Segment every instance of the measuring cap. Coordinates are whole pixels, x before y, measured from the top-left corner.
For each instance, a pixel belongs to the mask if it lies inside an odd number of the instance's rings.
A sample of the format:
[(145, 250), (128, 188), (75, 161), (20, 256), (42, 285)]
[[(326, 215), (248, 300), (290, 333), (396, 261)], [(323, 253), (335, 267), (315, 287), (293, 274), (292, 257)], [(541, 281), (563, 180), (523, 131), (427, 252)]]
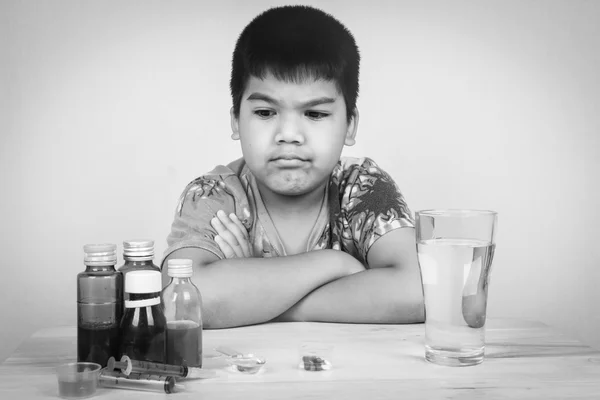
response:
[(142, 260), (151, 260), (154, 256), (154, 240), (139, 239), (137, 240), (128, 240), (123, 242), (123, 253), (124, 257), (130, 258), (134, 258)]
[(97, 266), (102, 266), (115, 265), (117, 260), (116, 248), (116, 244), (85, 244), (84, 247), (84, 262), (86, 265)]
[(56, 370), (58, 381), (58, 393), (59, 397), (70, 399), (81, 399), (93, 396), (96, 392), (97, 388), (98, 380), (101, 370), (101, 365), (96, 363), (86, 362), (75, 362), (58, 366)]
[(148, 270), (139, 270), (137, 271), (133, 271), (126, 273), (125, 286), (125, 292), (130, 293), (135, 293), (137, 294), (161, 292), (162, 286), (162, 280), (160, 271)]
[(168, 268), (167, 272), (170, 277), (175, 277), (182, 278), (191, 277), (193, 274), (193, 263), (191, 259), (169, 259), (168, 262)]

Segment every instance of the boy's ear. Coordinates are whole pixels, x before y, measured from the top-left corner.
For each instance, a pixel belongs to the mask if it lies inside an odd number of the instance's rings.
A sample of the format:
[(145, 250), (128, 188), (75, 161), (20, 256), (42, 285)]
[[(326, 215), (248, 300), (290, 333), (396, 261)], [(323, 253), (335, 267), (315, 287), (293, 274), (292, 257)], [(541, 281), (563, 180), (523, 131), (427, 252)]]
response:
[(348, 125), (346, 134), (345, 143), (346, 146), (353, 146), (356, 142), (355, 137), (357, 132), (359, 117), (359, 113), (357, 108), (355, 108), (352, 114), (354, 114), (353, 115)]
[(234, 140), (238, 140), (240, 139), (239, 134), (239, 121), (237, 117), (235, 115), (233, 107), (230, 109), (230, 113), (231, 125), (232, 133), (231, 138)]

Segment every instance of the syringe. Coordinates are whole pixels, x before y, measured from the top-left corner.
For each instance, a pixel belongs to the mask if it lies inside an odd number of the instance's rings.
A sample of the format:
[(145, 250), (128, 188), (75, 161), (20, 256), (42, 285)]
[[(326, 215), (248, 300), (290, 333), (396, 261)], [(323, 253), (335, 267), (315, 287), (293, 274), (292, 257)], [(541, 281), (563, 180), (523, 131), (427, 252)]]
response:
[(164, 375), (190, 379), (201, 378), (211, 378), (216, 376), (216, 371), (212, 370), (204, 370), (198, 367), (192, 367), (159, 363), (155, 362), (132, 360), (127, 356), (123, 355), (120, 361), (116, 361), (114, 357), (109, 358), (106, 369), (110, 371), (118, 369), (126, 376), (128, 376), (132, 373), (156, 375)]
[(185, 390), (185, 386), (176, 382), (175, 378), (171, 376), (162, 376), (132, 373), (127, 377), (120, 373), (115, 371), (109, 371), (105, 369), (102, 369), (98, 380), (98, 384), (103, 387), (118, 388), (134, 390), (166, 392), (168, 394)]

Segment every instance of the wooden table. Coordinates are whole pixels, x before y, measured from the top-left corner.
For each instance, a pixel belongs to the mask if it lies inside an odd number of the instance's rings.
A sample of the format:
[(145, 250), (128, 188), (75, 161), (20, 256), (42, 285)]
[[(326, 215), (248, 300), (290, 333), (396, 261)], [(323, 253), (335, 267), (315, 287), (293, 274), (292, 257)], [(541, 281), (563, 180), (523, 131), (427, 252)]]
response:
[[(228, 370), (222, 358), (205, 359), (203, 367), (218, 370), (218, 378), (185, 382), (186, 392), (171, 394), (100, 388), (94, 397), (99, 399), (158, 398), (183, 399), (294, 399), (299, 398), (322, 399), (572, 399), (600, 399), (600, 352), (558, 333), (541, 323), (524, 321), (490, 319), (487, 324), (486, 359), (481, 365), (470, 367), (445, 367), (432, 364), (424, 360), (424, 325), (368, 325), (313, 323), (275, 323), (232, 329), (204, 331), (204, 352), (221, 344), (242, 351), (263, 355), (267, 360), (266, 367), (254, 376)], [(0, 367), (0, 400), (57, 398), (56, 365), (76, 360), (76, 327), (57, 327), (38, 331), (23, 343)], [(298, 345), (306, 339), (317, 339), (323, 342), (334, 344), (333, 369), (329, 371), (311, 372), (298, 369)]]

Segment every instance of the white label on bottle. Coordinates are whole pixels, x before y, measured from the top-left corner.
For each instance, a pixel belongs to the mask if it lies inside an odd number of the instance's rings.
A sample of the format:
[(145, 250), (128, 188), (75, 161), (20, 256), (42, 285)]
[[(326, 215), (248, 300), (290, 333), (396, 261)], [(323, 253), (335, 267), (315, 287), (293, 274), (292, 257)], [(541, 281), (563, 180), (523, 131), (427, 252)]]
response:
[(155, 298), (140, 300), (125, 300), (125, 307), (128, 308), (134, 308), (151, 306), (155, 305), (160, 304), (160, 297), (155, 297)]

